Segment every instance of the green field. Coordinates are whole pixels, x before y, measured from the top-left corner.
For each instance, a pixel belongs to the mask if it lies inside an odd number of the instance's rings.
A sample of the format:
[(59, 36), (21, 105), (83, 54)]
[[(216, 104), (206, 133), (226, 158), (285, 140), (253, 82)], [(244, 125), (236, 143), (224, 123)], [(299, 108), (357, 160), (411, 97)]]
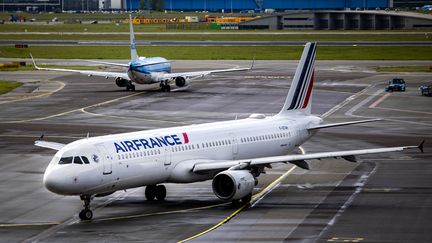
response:
[[(201, 34), (154, 34), (136, 35), (136, 40), (153, 41), (431, 41), (432, 44), (432, 38), (427, 40), (423, 34), (413, 34), (409, 35), (405, 34), (367, 35), (355, 35), (333, 34), (293, 34), (287, 35), (283, 34), (279, 35), (267, 34), (269, 35), (259, 34), (219, 34), (215, 35)], [(129, 33), (121, 34), (66, 34), (60, 33), (58, 34), (24, 34), (12, 34), (4, 35), (0, 34), (0, 39), (15, 40), (129, 40)]]
[[(44, 24), (6, 24), (0, 25), (0, 32), (125, 32), (127, 35), (129, 32), (129, 25), (125, 23), (120, 23), (116, 24), (112, 23), (113, 24), (50, 24), (52, 25)], [(134, 25), (134, 30), (137, 32), (162, 31), (165, 31), (165, 24), (142, 24), (140, 25)]]
[(381, 66), (376, 68), (377, 71), (380, 72), (432, 72), (432, 65), (430, 66)]
[(2, 81), (0, 79), (0, 95), (3, 94), (7, 93), (16, 88), (22, 85), (22, 83), (18, 82)]
[[(304, 47), (300, 46), (142, 46), (138, 48), (138, 52), (143, 56), (149, 57), (154, 56), (161, 56), (173, 60), (252, 60), (254, 57), (258, 60), (298, 60)], [(320, 60), (432, 60), (432, 46), (406, 46), (402, 48), (399, 46), (318, 46), (317, 58)], [(27, 49), (19, 49), (9, 46), (0, 46), (0, 57), (7, 58), (28, 58), (30, 51), (35, 58), (72, 59), (129, 59), (130, 51), (128, 46), (58, 46), (47, 51), (47, 46), (32, 46)]]

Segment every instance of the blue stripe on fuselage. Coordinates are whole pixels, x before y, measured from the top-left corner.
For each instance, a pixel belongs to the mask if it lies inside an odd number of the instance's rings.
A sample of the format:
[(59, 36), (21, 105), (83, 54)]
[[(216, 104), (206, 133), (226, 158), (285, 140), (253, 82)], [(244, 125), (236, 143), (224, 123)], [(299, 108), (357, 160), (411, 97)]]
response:
[(171, 73), (171, 63), (165, 59), (163, 58), (146, 58), (148, 59), (141, 60), (137, 60), (129, 64), (129, 68), (130, 70), (146, 74), (157, 72)]

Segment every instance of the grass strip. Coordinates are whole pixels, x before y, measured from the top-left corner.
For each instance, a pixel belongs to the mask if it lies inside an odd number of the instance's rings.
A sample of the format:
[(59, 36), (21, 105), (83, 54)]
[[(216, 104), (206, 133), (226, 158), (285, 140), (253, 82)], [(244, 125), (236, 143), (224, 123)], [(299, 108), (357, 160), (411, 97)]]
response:
[[(137, 51), (142, 55), (147, 57), (160, 56), (168, 59), (185, 60), (251, 60), (255, 57), (256, 60), (298, 60), (303, 49), (303, 46), (140, 46)], [(317, 58), (320, 60), (432, 60), (432, 46), (323, 46), (318, 46)], [(46, 46), (32, 46), (26, 49), (17, 49), (12, 46), (0, 46), (0, 57), (7, 58), (28, 58), (30, 51), (35, 58), (72, 59), (130, 59), (130, 53), (129, 47), (125, 46), (56, 46), (48, 52)]]
[(23, 83), (11, 81), (4, 81), (0, 80), (0, 95), (3, 94), (7, 93), (16, 88), (22, 85)]
[(380, 66), (376, 68), (377, 73), (378, 72), (432, 72), (432, 66)]
[[(355, 34), (351, 35), (337, 34), (304, 34), (282, 35), (244, 34), (246, 35), (236, 34), (225, 34), (211, 35), (199, 33), (193, 34), (179, 34), (181, 33), (169, 35), (163, 34), (156, 34), (136, 35), (136, 40), (151, 41), (392, 41), (396, 42), (407, 41), (430, 41), (432, 44), (432, 38), (425, 38), (425, 35), (421, 34), (413, 34), (409, 35), (405, 34), (367, 35), (359, 35)], [(129, 40), (129, 34), (71, 34), (57, 33), (55, 34), (27, 34), (23, 35), (19, 34), (12, 34), (4, 35), (0, 34), (0, 39), (9, 40), (18, 40), (22, 41), (29, 40)]]

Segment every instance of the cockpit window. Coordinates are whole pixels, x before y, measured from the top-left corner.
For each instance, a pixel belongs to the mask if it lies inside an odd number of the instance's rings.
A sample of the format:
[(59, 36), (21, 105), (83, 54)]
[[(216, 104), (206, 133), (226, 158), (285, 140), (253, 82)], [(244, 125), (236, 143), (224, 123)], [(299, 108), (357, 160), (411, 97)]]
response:
[(83, 156), (81, 156), (82, 159), (85, 164), (89, 164), (89, 159), (88, 161), (87, 157)]
[(71, 164), (73, 159), (73, 157), (64, 157), (60, 159), (59, 164)]
[(83, 164), (83, 163), (79, 156), (75, 156), (73, 162), (75, 164)]

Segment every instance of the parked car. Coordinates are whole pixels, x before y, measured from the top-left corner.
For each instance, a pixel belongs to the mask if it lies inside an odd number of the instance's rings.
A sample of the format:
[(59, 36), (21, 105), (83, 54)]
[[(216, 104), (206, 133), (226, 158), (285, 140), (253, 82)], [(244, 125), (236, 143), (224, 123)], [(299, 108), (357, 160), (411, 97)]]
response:
[(424, 96), (432, 96), (432, 84), (428, 84), (430, 85), (423, 85), (419, 87), (420, 92), (421, 90), (421, 95)]
[(385, 91), (389, 92), (396, 91), (405, 91), (406, 89), (406, 85), (404, 79), (400, 78), (393, 78), (385, 88)]

